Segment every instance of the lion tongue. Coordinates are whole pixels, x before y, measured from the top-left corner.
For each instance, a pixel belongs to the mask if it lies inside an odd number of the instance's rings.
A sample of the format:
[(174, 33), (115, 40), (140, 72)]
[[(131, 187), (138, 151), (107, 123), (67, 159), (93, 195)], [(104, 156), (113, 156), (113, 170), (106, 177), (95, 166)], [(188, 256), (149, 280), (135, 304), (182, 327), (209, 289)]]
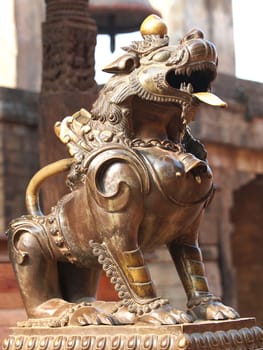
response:
[(192, 94), (200, 101), (213, 106), (226, 107), (227, 105), (226, 103), (214, 94), (210, 92), (200, 92)]

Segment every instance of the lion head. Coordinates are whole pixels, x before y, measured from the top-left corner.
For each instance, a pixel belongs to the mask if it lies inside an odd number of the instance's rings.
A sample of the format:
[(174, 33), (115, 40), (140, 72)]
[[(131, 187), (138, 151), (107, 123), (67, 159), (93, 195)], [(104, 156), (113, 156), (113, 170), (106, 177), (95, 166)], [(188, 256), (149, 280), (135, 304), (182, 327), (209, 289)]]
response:
[(170, 45), (166, 27), (162, 20), (153, 14), (143, 22), (141, 27), (142, 41), (134, 41), (130, 46), (122, 48), (127, 52), (125, 54), (104, 68), (104, 72), (115, 74), (103, 88), (91, 111), (92, 119), (108, 124), (118, 130), (125, 128), (130, 131), (132, 130), (132, 103), (135, 96), (147, 102), (153, 102), (163, 104), (171, 104), (180, 109), (182, 127), (194, 119), (193, 109), (200, 101), (217, 105), (224, 105), (223, 101), (209, 93), (211, 83), (216, 77), (218, 58), (214, 44), (205, 39), (202, 31), (194, 29), (187, 33), (177, 45)]

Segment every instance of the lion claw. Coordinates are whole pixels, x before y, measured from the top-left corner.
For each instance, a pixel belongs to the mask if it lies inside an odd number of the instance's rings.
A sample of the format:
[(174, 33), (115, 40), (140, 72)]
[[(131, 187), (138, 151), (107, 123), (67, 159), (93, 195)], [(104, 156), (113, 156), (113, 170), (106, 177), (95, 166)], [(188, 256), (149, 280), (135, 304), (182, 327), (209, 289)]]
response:
[(221, 302), (212, 299), (205, 302), (201, 302), (199, 305), (195, 306), (190, 310), (189, 311), (193, 316), (195, 319), (214, 320), (219, 320), (236, 319), (240, 317), (237, 311), (235, 310), (231, 307), (225, 305)]
[(148, 323), (163, 325), (169, 325), (187, 323), (191, 323), (194, 321), (191, 315), (183, 311), (171, 308), (170, 305), (166, 305), (166, 307), (164, 308), (160, 308), (153, 310), (149, 313), (143, 315), (143, 316), (139, 317), (139, 321), (143, 322)]
[(216, 302), (209, 305), (208, 304), (207, 311), (207, 319), (210, 320), (218, 320), (235, 319), (240, 317), (238, 313), (231, 307), (229, 307), (220, 302)]
[(69, 325), (72, 326), (78, 326), (97, 325), (110, 325), (114, 324), (114, 321), (110, 315), (108, 315), (101, 310), (95, 307), (90, 305), (91, 306), (82, 306), (73, 312), (69, 320)]

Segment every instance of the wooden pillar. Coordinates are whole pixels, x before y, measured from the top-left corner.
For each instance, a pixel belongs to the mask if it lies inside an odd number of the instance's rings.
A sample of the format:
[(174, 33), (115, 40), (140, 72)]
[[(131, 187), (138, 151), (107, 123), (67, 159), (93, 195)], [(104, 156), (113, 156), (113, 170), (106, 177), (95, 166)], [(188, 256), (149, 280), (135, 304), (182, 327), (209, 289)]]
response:
[[(70, 115), (83, 107), (89, 110), (97, 94), (97, 87), (94, 77), (94, 53), (96, 42), (96, 23), (89, 17), (88, 8), (88, 0), (46, 0), (46, 20), (43, 24), (42, 30), (43, 52), (43, 61), (42, 82), (40, 98), (40, 112), (39, 131), (40, 153), (40, 163), (41, 167), (47, 164), (69, 156), (65, 145), (62, 145), (55, 135), (53, 129), (55, 122), (62, 119), (67, 115)], [(43, 187), (44, 203), (44, 207), (45, 211), (49, 211), (50, 207), (57, 202), (60, 197), (66, 190), (64, 178), (58, 176), (51, 179), (48, 183), (48, 189)]]
[[(66, 146), (58, 140), (53, 131), (53, 127), (56, 121), (63, 119), (65, 116), (70, 115), (83, 107), (89, 109), (97, 96), (98, 88), (94, 79), (95, 73), (94, 69), (95, 65), (94, 58), (94, 54), (96, 42), (96, 23), (89, 17), (88, 4), (88, 0), (46, 0), (46, 20), (42, 27), (43, 53), (43, 63), (42, 84), (40, 98), (40, 120), (39, 124), (40, 156), (40, 163), (41, 167), (55, 161), (69, 156)], [(51, 206), (54, 205), (63, 194), (68, 191), (65, 184), (65, 174), (54, 177), (47, 181), (47, 186), (43, 186), (43, 207), (45, 212), (49, 212)], [(111, 300), (117, 298), (113, 287), (103, 273), (98, 294), (98, 298)]]

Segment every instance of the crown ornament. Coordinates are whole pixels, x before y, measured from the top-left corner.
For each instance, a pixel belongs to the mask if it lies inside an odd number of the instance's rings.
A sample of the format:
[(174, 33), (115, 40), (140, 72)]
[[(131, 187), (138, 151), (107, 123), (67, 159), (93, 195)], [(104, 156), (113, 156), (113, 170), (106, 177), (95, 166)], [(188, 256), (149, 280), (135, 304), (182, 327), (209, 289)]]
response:
[(132, 52), (141, 57), (147, 55), (153, 51), (160, 48), (169, 45), (169, 38), (167, 34), (167, 27), (165, 23), (159, 16), (152, 14), (147, 17), (142, 23), (140, 28), (140, 32), (143, 38), (143, 41), (133, 41), (130, 46), (122, 47), (122, 49), (128, 52)]

